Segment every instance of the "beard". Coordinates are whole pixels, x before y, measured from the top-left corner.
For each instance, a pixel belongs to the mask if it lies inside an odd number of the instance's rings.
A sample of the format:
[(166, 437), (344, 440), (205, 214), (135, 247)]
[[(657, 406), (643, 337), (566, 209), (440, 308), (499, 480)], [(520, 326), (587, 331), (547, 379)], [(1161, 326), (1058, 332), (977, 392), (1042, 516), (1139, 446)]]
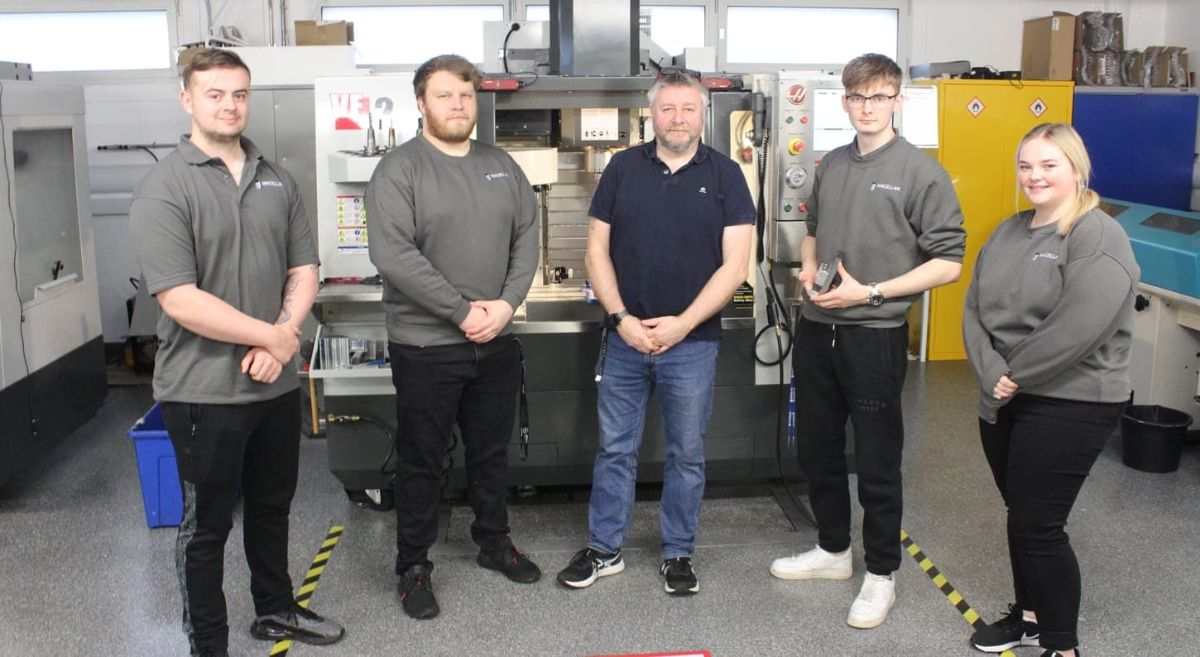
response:
[(663, 136), (661, 140), (662, 145), (667, 149), (678, 154), (684, 154), (696, 146), (700, 138), (699, 134), (682, 133), (687, 135), (685, 140), (679, 141), (677, 136), (673, 142), (670, 138), (681, 133), (672, 133), (669, 129)]
[(467, 140), (474, 129), (475, 125), (475, 120), (469, 120), (465, 123), (458, 124), (456, 127), (427, 115), (425, 118), (425, 129), (434, 137), (441, 141), (448, 143), (461, 143)]

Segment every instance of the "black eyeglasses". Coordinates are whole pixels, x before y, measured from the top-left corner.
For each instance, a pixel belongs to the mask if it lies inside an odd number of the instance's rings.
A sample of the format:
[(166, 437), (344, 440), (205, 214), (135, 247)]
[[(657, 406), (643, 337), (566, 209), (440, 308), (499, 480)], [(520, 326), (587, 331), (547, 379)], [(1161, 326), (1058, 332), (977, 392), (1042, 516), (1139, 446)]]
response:
[(849, 94), (845, 95), (845, 99), (850, 106), (855, 107), (862, 107), (868, 101), (874, 106), (882, 106), (895, 100), (901, 94), (897, 93), (892, 95), (876, 94), (869, 97), (858, 94)]

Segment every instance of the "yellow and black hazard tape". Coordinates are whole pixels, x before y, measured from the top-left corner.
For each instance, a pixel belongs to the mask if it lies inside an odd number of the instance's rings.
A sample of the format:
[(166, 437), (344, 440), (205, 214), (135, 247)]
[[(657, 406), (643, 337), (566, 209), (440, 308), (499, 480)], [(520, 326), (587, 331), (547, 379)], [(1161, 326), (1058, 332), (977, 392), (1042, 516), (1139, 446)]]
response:
[[(296, 603), (303, 608), (307, 608), (327, 563), (344, 530), (341, 525), (334, 525), (330, 529), (317, 552), (296, 596)], [(291, 638), (274, 642), (269, 653), (269, 657), (282, 657), (287, 654), (292, 644)]]
[[(987, 625), (979, 615), (949, 581), (934, 565), (931, 560), (902, 528), (900, 535), (902, 545), (918, 564), (922, 571), (926, 573), (948, 600), (969, 624), (978, 629)], [(1016, 657), (1015, 653), (1010, 650), (1004, 650), (999, 657)]]

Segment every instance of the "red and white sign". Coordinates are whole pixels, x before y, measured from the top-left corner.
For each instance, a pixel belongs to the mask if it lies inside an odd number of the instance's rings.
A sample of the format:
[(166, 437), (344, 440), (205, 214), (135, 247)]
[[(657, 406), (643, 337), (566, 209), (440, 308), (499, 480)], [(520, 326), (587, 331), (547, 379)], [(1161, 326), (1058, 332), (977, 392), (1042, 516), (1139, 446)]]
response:
[(621, 655), (595, 655), (590, 657), (712, 657), (711, 651), (703, 650), (701, 651), (679, 652), (649, 653)]

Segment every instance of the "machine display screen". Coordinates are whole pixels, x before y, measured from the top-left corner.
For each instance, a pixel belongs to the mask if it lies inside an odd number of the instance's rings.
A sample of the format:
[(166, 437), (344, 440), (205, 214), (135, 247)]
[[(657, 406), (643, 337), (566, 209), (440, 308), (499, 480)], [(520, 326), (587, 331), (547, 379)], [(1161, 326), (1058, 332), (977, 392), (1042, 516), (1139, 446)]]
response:
[(1200, 220), (1173, 214), (1159, 212), (1140, 223), (1142, 225), (1185, 235), (1193, 235), (1200, 231)]
[(813, 150), (819, 152), (827, 152), (854, 141), (855, 131), (841, 102), (843, 91), (839, 89), (816, 89), (814, 94), (813, 109)]

